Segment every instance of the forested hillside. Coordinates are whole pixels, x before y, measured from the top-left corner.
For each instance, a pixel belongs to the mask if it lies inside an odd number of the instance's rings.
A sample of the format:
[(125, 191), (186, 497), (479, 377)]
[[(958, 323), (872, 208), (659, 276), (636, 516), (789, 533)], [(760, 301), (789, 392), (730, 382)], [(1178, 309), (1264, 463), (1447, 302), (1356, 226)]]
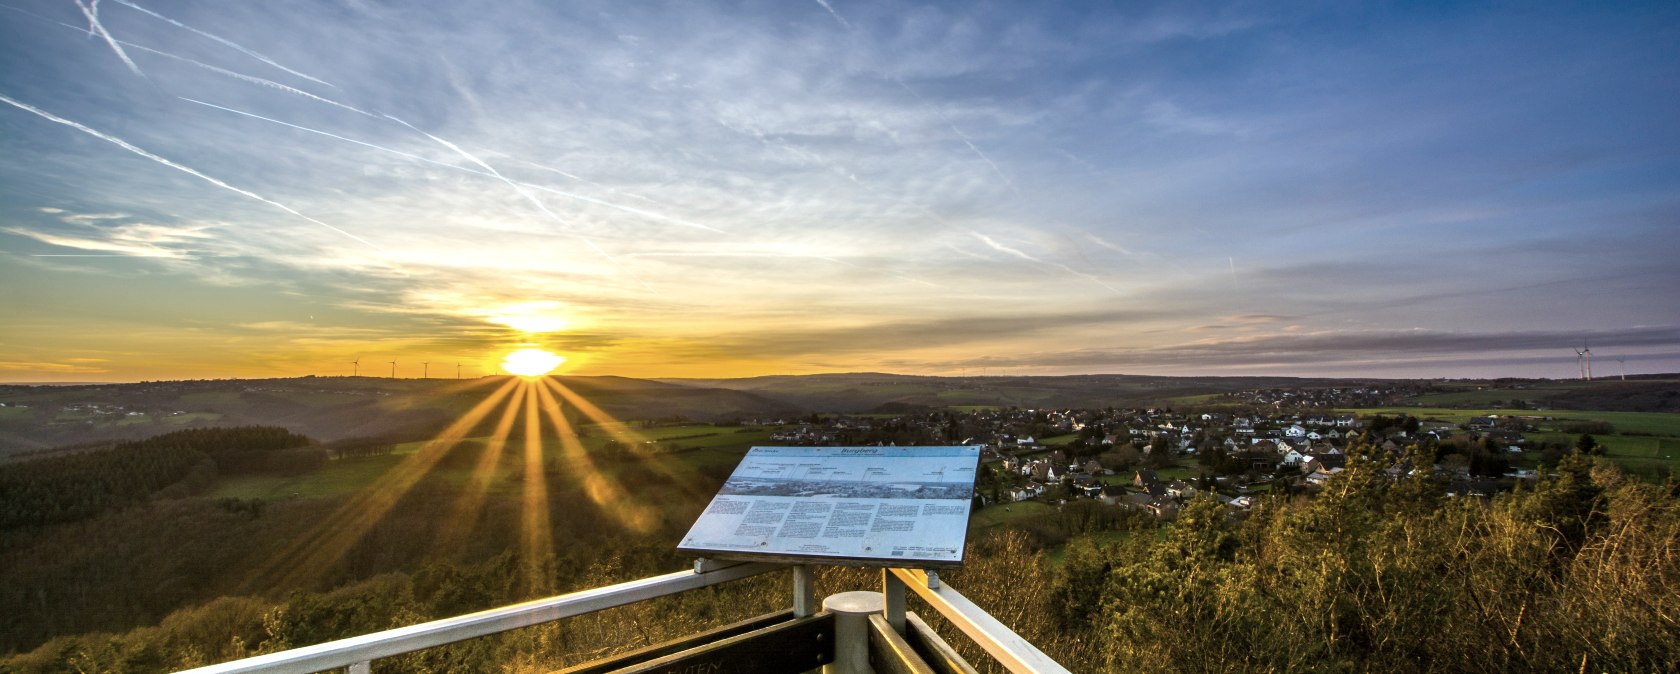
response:
[(166, 487), (190, 480), (194, 484), (182, 486), (180, 495), (208, 485), (216, 472), (233, 473), (272, 470), (306, 470), (325, 458), (323, 450), (306, 448), (312, 441), (279, 427), (241, 427), (220, 429), (188, 429), (143, 440), (117, 443), (111, 446), (0, 464), (0, 529), (74, 521), (143, 500)]

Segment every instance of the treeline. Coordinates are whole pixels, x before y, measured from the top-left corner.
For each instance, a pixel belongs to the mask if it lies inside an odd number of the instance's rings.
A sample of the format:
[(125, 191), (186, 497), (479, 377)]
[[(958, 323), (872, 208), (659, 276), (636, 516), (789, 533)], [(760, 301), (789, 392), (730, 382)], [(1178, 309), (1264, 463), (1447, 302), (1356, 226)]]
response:
[(325, 458), (309, 439), (281, 428), (265, 427), (188, 429), (137, 441), (121, 442), (106, 448), (0, 464), (0, 529), (75, 521), (140, 501), (171, 485), (187, 480), (207, 485), (217, 471), (233, 473), (263, 470), (308, 470)]

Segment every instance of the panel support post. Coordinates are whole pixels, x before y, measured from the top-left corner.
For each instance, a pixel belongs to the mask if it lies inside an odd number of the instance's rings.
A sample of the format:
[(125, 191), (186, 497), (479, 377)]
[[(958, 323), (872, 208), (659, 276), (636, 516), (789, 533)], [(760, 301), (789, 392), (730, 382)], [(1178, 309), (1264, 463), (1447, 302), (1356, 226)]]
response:
[(891, 569), (882, 569), (882, 592), (884, 599), (884, 618), (894, 631), (901, 635), (906, 634), (906, 588), (904, 582), (892, 573)]
[(802, 564), (793, 566), (792, 572), (793, 592), (793, 614), (795, 618), (813, 615), (816, 610), (816, 600), (814, 594), (814, 586), (812, 569), (809, 565)]
[(834, 615), (834, 662), (823, 666), (823, 674), (874, 674), (870, 664), (870, 616), (880, 614), (883, 607), (882, 593), (863, 591), (852, 591), (831, 595), (824, 599), (822, 606), (824, 610)]

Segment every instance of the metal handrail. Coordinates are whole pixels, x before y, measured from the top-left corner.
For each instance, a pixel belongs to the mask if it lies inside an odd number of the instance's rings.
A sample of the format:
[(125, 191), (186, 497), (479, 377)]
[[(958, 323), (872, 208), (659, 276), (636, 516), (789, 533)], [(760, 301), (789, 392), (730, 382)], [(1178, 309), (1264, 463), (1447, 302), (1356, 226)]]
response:
[(788, 568), (785, 564), (753, 562), (671, 573), (430, 622), (188, 670), (184, 674), (239, 674), (312, 672), (345, 667), (365, 672), (373, 660), (485, 636), (723, 583)]
[[(914, 592), (1007, 669), (1018, 674), (1035, 673), (1066, 673), (1071, 671), (1061, 665), (954, 589), (940, 583), (936, 575), (920, 570), (894, 568), (889, 571), (908, 589)], [(894, 619), (893, 608), (889, 606), (887, 618), (889, 622)], [(897, 611), (903, 611), (901, 603)]]

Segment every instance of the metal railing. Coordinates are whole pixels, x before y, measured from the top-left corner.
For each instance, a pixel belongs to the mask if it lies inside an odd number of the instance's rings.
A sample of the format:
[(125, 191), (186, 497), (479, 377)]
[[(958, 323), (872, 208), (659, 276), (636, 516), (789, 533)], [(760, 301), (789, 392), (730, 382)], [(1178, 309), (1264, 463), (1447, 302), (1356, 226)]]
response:
[(667, 574), (552, 597), (360, 636), (188, 670), (190, 674), (240, 674), (313, 672), (346, 667), (353, 673), (367, 671), (373, 660), (508, 631), (789, 568), (785, 564), (743, 563)]
[(1018, 673), (1064, 673), (1068, 670), (955, 590), (941, 583), (934, 572), (899, 568), (885, 570), (883, 577), (883, 594), (885, 598), (885, 621), (899, 634), (906, 634), (905, 588), (913, 591), (1008, 670)]
[[(793, 617), (802, 618), (816, 613), (811, 569), (805, 566), (763, 562), (727, 563), (699, 560), (693, 570), (672, 573), (434, 621), (190, 670), (184, 674), (237, 674), (299, 673), (348, 668), (350, 674), (366, 674), (375, 660), (536, 625), (785, 569), (793, 568)], [(883, 586), (876, 620), (898, 634), (915, 640), (938, 637), (905, 608), (906, 590), (912, 591), (1007, 669), (1018, 674), (1061, 674), (1066, 669), (957, 591), (941, 584), (933, 572), (898, 568), (882, 570)], [(937, 647), (949, 652), (949, 647), (940, 642)], [(961, 661), (952, 651), (948, 657)]]

